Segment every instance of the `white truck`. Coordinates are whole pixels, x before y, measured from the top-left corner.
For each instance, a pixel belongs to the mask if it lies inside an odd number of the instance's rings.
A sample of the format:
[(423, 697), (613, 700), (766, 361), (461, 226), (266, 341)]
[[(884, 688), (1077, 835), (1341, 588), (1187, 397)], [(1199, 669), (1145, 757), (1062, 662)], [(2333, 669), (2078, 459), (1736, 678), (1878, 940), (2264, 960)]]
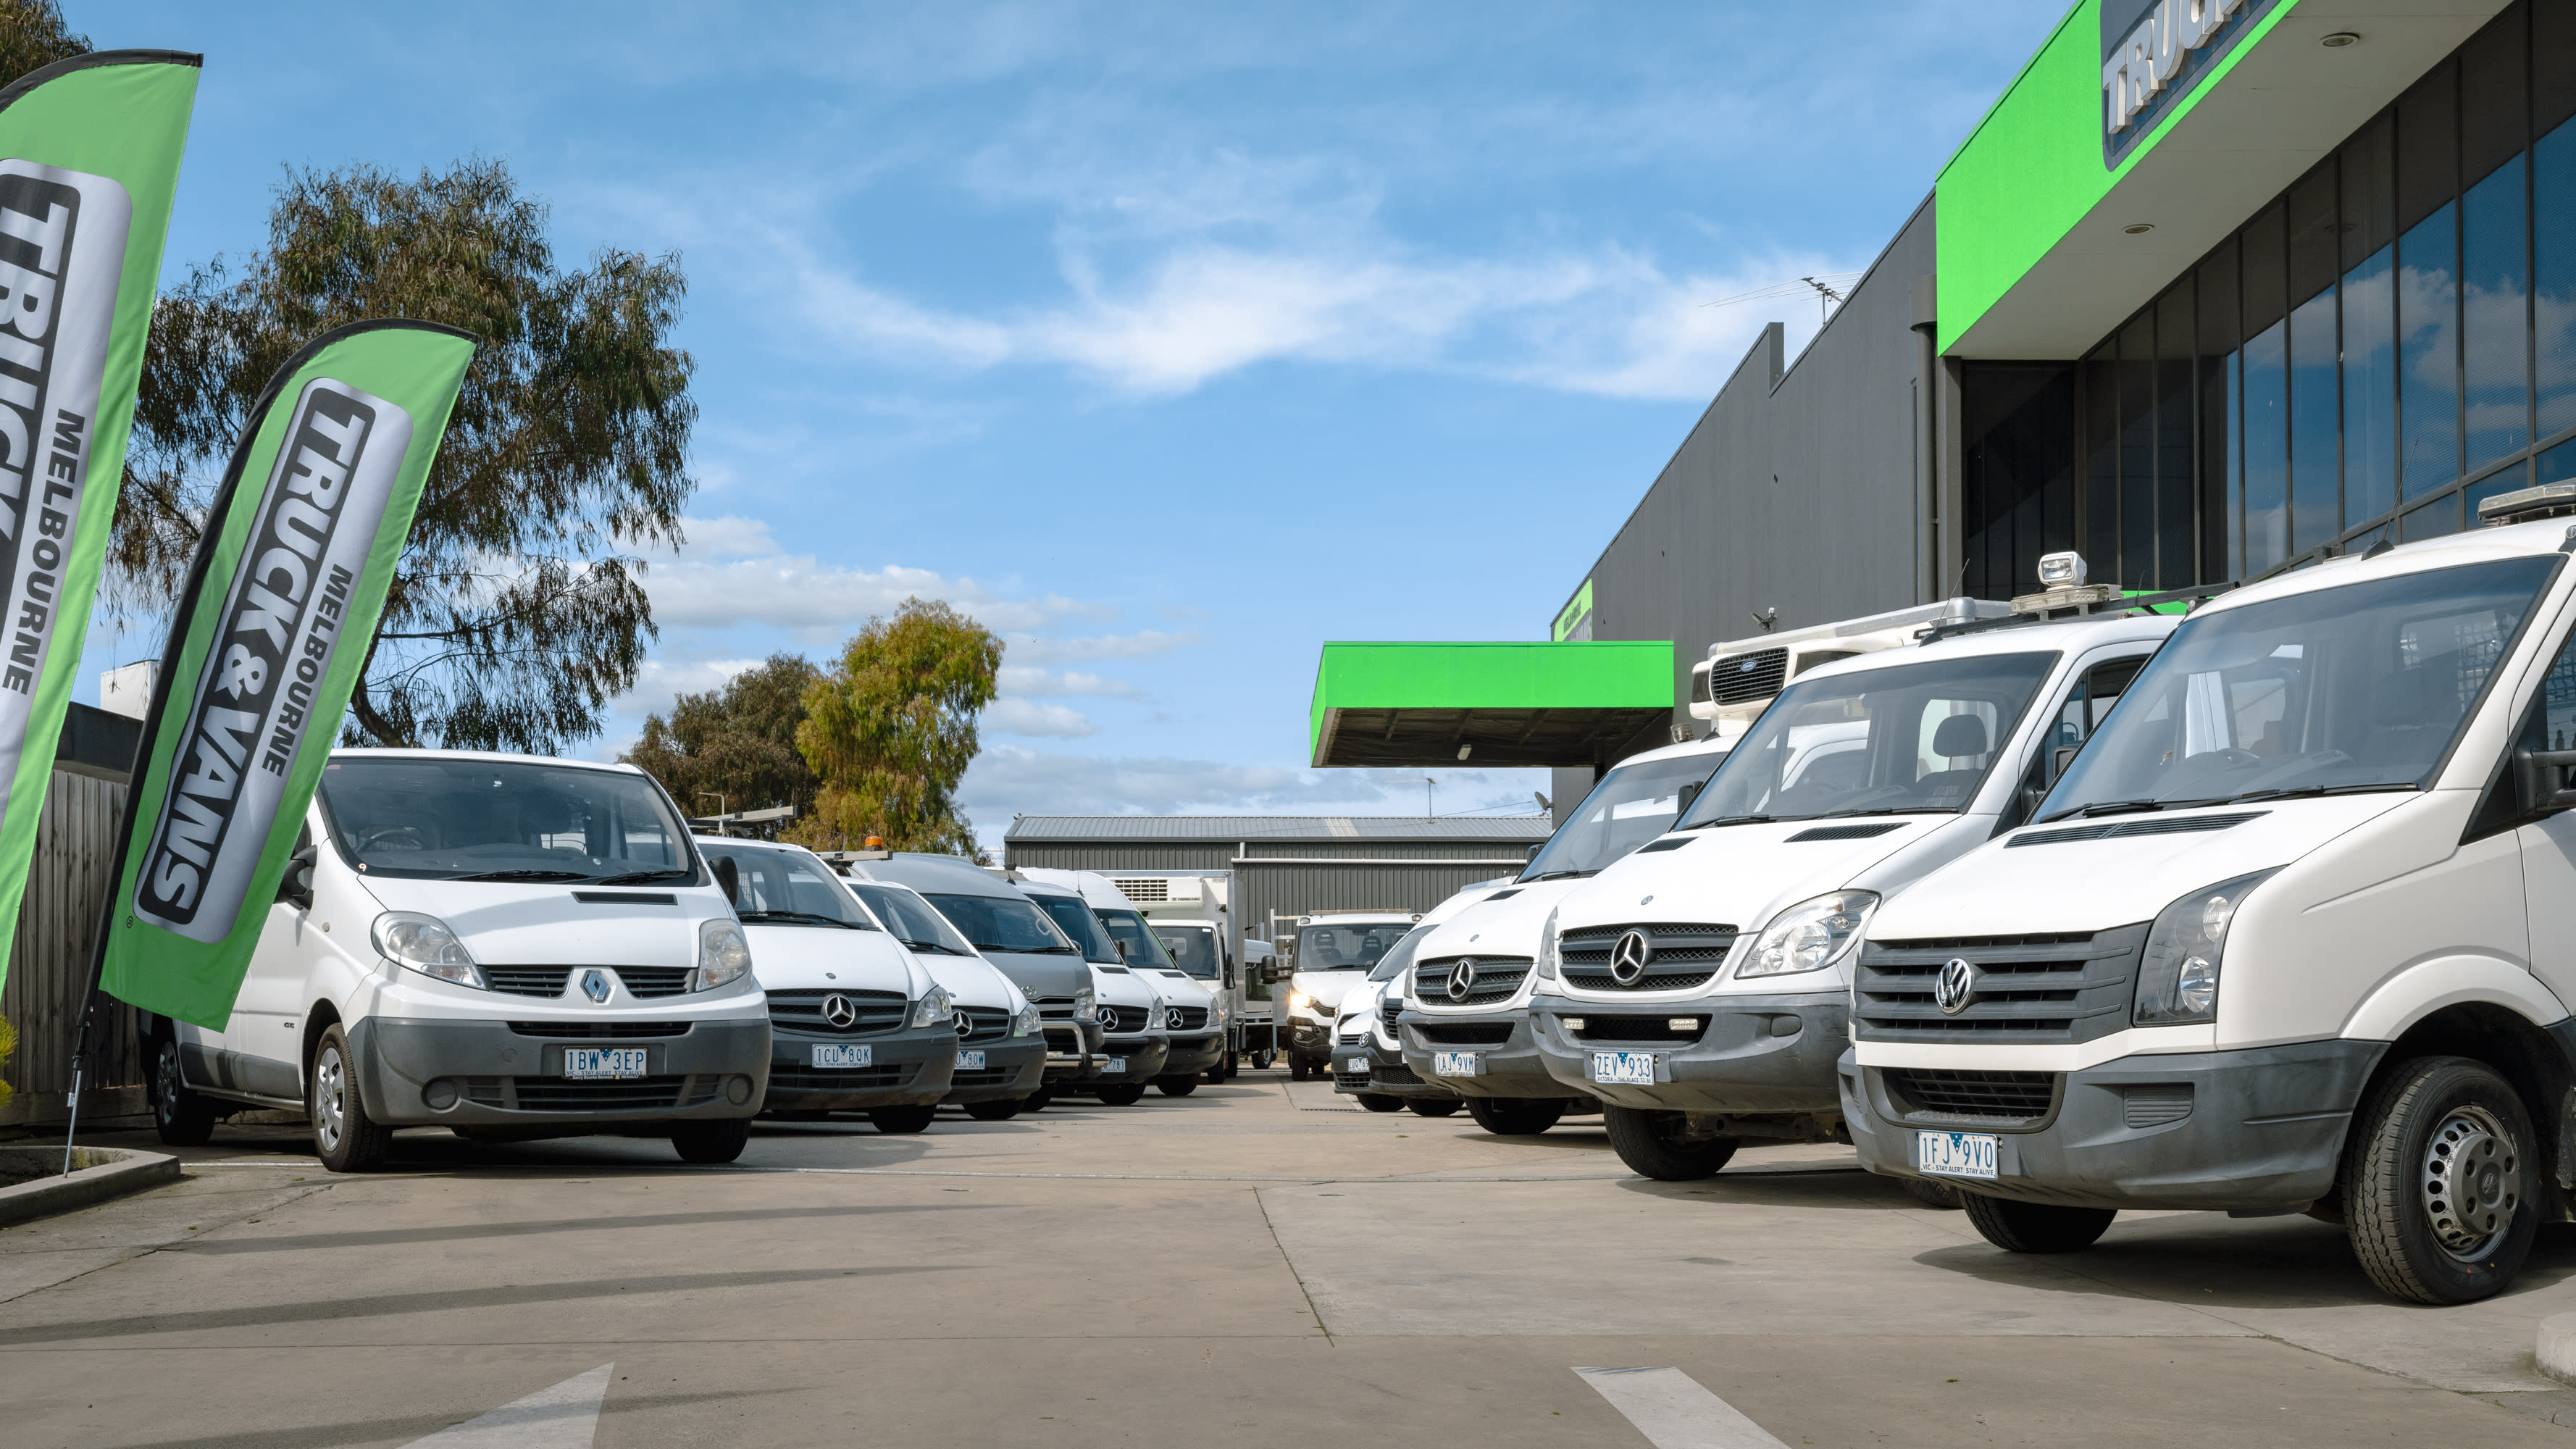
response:
[(1340, 1002), (1421, 919), (1420, 912), (1351, 911), (1296, 916), (1284, 1001), (1286, 1032), (1283, 1048), (1288, 1057), (1292, 1081), (1330, 1076), (1334, 1029)]

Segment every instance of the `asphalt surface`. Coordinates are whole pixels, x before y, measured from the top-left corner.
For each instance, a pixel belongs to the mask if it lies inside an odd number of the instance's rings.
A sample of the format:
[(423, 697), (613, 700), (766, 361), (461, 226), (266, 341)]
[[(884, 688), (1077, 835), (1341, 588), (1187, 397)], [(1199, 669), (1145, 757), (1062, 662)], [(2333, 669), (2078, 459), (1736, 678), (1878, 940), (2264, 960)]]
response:
[(2018, 1258), (1987, 1247), (1957, 1213), (1923, 1209), (1832, 1147), (1746, 1151), (1716, 1180), (1666, 1186), (1631, 1177), (1582, 1118), (1537, 1138), (1489, 1138), (1464, 1117), (1376, 1116), (1275, 1072), (1119, 1109), (1078, 1103), (995, 1125), (947, 1115), (922, 1136), (881, 1136), (863, 1123), (763, 1126), (735, 1168), (684, 1167), (660, 1142), (602, 1138), (480, 1147), (434, 1131), (399, 1135), (390, 1172), (332, 1178), (292, 1125), (224, 1127), (176, 1186), (0, 1234), (0, 1442), (44, 1445), (435, 1446), (446, 1449), (706, 1444), (1217, 1445), (1228, 1441), (1505, 1446), (2568, 1444), (2576, 1396), (2532, 1369), (2536, 1321), (2576, 1305), (2576, 1231), (2550, 1229), (2516, 1291), (2467, 1309), (2402, 1308), (2379, 1299), (2326, 1225), (2193, 1214), (2129, 1215), (2090, 1254)]

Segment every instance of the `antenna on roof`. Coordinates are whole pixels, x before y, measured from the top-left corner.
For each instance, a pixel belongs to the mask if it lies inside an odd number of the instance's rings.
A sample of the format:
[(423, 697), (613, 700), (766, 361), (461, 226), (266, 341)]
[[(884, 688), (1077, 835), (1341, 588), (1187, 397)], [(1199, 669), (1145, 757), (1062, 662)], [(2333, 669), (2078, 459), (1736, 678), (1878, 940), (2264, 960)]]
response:
[(1820, 324), (1829, 318), (1830, 307), (1847, 299), (1848, 293), (1842, 289), (1863, 276), (1862, 271), (1812, 275), (1701, 304), (1705, 307), (1718, 307), (1756, 300), (1802, 296), (1811, 290), (1817, 298), (1820, 309)]

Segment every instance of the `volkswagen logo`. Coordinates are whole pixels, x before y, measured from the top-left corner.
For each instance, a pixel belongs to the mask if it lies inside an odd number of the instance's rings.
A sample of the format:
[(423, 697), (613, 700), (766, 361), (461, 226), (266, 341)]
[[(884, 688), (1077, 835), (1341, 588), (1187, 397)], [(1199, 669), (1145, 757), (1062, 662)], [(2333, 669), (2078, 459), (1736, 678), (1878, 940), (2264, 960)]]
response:
[(1621, 934), (1613, 945), (1610, 962), (1610, 976), (1620, 986), (1634, 986), (1641, 980), (1655, 952), (1650, 935), (1642, 929), (1630, 929)]
[(1475, 957), (1461, 957), (1452, 967), (1445, 993), (1453, 1003), (1464, 1003), (1473, 990), (1477, 977), (1477, 967)]
[(580, 984), (583, 993), (595, 1003), (603, 1004), (609, 999), (610, 987), (605, 974), (596, 968), (585, 970)]
[(821, 1015), (826, 1025), (836, 1030), (846, 1030), (856, 1023), (858, 1015), (854, 1004), (844, 996), (836, 993), (827, 996), (821, 1004)]
[(1976, 972), (1972, 964), (1962, 958), (1952, 958), (1944, 964), (1935, 980), (1933, 994), (1936, 1003), (1944, 1014), (1956, 1015), (1965, 1010), (1973, 1001), (1976, 982)]

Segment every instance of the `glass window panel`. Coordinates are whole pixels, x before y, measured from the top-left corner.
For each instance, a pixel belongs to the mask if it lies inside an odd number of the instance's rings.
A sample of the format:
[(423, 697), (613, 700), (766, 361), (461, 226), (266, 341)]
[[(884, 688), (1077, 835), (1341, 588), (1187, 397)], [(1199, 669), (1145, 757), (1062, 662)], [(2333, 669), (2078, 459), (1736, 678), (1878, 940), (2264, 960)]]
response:
[(2339, 216), (2333, 162), (2321, 164), (2293, 186), (2288, 194), (2287, 222), (2289, 234), (2290, 299), (2293, 305), (2307, 300), (2333, 284), (2341, 268), (2339, 261)]
[(2294, 309), (2289, 320), (2291, 383), (2291, 505), (2290, 552), (2300, 553), (2332, 539), (2341, 528), (2336, 293), (2330, 289)]
[(2542, 138), (2532, 150), (2532, 174), (2535, 254), (2534, 261), (2537, 436), (2546, 437), (2576, 425), (2576, 125), (2561, 125)]
[(2117, 578), (2118, 538), (2118, 370), (2113, 347), (2099, 348), (2083, 365), (2085, 480), (2083, 552), (2105, 582)]
[(2383, 111), (2346, 143), (2340, 153), (2341, 267), (2348, 272), (2395, 240), (2394, 130), (2392, 113)]
[(2396, 392), (2394, 248), (2384, 248), (2345, 276), (2342, 285), (2343, 434), (2345, 525), (2349, 529), (2390, 510), (2396, 503)]
[(2519, 164), (2498, 168), (2470, 189), (2463, 201), (2462, 313), (2467, 415), (2467, 466), (2473, 469), (2522, 449), (2529, 443), (2530, 382), (2524, 172)]
[(2285, 559), (2289, 552), (2287, 501), (2288, 397), (2287, 323), (2278, 321), (2248, 341), (2243, 351), (2244, 489), (2245, 574), (2260, 573)]
[(2459, 472), (2458, 304), (2456, 210), (2447, 206), (2406, 232), (2399, 243), (2397, 283), (2401, 396), (2401, 475), (2405, 496), (2417, 497), (2454, 480)]
[(2210, 582), (2233, 577), (2229, 527), (2231, 443), (2235, 433), (2232, 415), (2229, 357), (2204, 356), (2198, 360), (2199, 457), (2195, 485), (2198, 501), (2198, 577), (2191, 582)]
[(2399, 100), (2397, 111), (2397, 182), (2400, 232), (2411, 230), (2455, 197), (2458, 192), (2456, 67), (2444, 61)]
[(2125, 327), (2120, 339), (2120, 422), (2117, 580), (2125, 589), (2153, 588), (2156, 497), (2154, 455), (2155, 394), (2152, 313)]
[(2538, 455), (2535, 466), (2537, 482), (2576, 481), (2576, 440), (2549, 449)]
[(2243, 353), (2231, 353), (2226, 361), (2229, 404), (2227, 411), (2225, 527), (2228, 578), (2245, 578), (2247, 571), (2244, 458), (2246, 443)]
[(2532, 17), (2533, 126), (2536, 134), (2546, 134), (2576, 115), (2576, 7), (2559, 4), (2537, 6)]
[(2469, 484), (2463, 494), (2465, 521), (2470, 528), (2478, 526), (2478, 506), (2481, 501), (2496, 494), (2518, 490), (2531, 486), (2531, 462), (2527, 460)]
[(2248, 337), (2286, 316), (2286, 249), (2283, 206), (2276, 201), (2241, 230), (2243, 331)]
[(2528, 24), (2523, 5), (2516, 2), (2459, 51), (2463, 177), (2471, 186), (2520, 154), (2528, 142), (2525, 83), (2528, 54)]
[(2156, 424), (2156, 589), (2184, 588), (2196, 581), (2197, 565), (2195, 544), (2192, 289), (2188, 276), (2157, 301)]
[(2216, 357), (2232, 351), (2242, 339), (2238, 316), (2238, 248), (2232, 235), (2211, 252), (2196, 270), (2197, 320), (2198, 346), (2203, 356)]
[(2461, 502), (2456, 492), (2405, 513), (2400, 520), (2400, 542), (2412, 542), (2461, 532)]

